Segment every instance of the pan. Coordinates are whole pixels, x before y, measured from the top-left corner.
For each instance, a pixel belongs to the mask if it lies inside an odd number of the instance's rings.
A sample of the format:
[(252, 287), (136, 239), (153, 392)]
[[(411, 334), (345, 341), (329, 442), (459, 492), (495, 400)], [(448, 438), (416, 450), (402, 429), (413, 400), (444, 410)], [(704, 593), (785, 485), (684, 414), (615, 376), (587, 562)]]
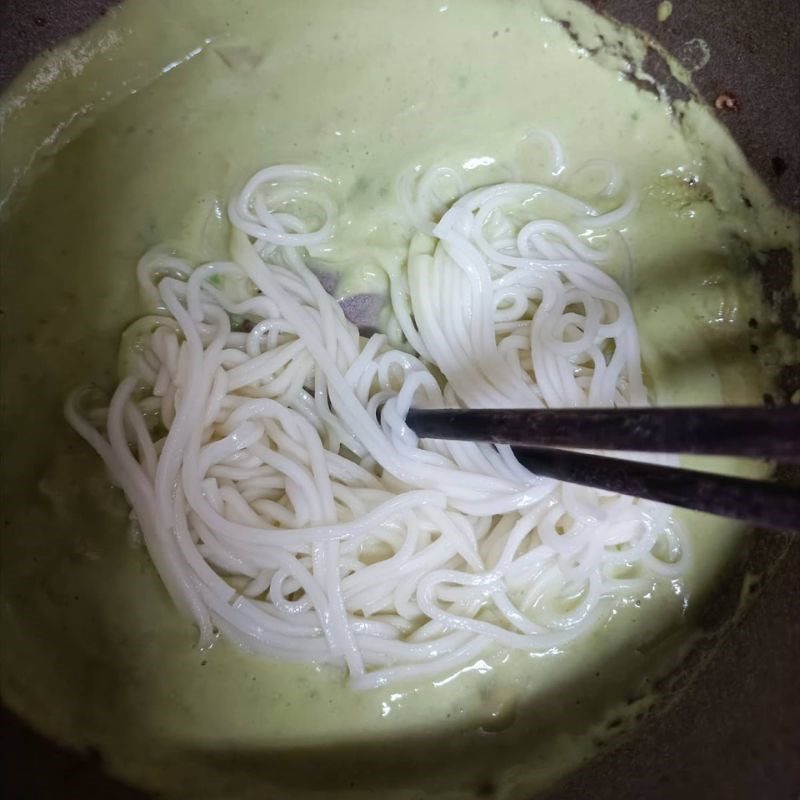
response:
[[(706, 633), (677, 671), (661, 684), (659, 704), (632, 728), (611, 740), (593, 758), (545, 793), (551, 799), (638, 797), (657, 800), (677, 797), (795, 798), (800, 790), (800, 683), (797, 679), (800, 641), (800, 548), (787, 537), (755, 533), (715, 596), (704, 606), (702, 624)], [(651, 69), (658, 77), (660, 45), (680, 57), (695, 40), (705, 41), (714, 57), (692, 75), (696, 89), (717, 110), (754, 167), (780, 202), (800, 212), (800, 18), (794, 0), (772, 0), (757, 4), (742, 0), (720, 3), (685, 0), (668, 16), (665, 4), (635, 0), (593, 0), (592, 7), (653, 36)], [(70, 797), (144, 800), (146, 795), (107, 776), (98, 751), (72, 752), (41, 737), (11, 712), (3, 709), (3, 780), (6, 797)], [(87, 28), (114, 4), (112, 0), (7, 0), (0, 9), (0, 86), (7, 84), (28, 61), (59, 42)], [(788, 335), (798, 337), (797, 297), (785, 300), (792, 283), (792, 265), (776, 255), (760, 268), (764, 297), (774, 303)], [(786, 364), (777, 379), (783, 399), (796, 398), (800, 385), (800, 365)], [(487, 777), (474, 785), (474, 797), (503, 797), (506, 788)], [(743, 576), (760, 574), (760, 585), (748, 602), (742, 603)], [(243, 769), (261, 770), (253, 755), (231, 754)]]

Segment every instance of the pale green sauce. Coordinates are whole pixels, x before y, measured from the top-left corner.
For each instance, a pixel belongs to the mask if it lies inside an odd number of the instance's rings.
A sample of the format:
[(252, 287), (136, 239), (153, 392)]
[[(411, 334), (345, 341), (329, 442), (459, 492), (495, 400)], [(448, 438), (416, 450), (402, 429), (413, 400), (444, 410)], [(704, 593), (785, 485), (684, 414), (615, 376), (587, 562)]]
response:
[[(646, 372), (660, 403), (760, 402), (766, 378), (750, 351), (749, 319), (764, 314), (745, 264), (747, 251), (797, 245), (797, 223), (775, 208), (726, 133), (703, 108), (689, 105), (682, 131), (665, 105), (637, 89), (613, 68), (617, 55), (593, 60), (548, 15), (569, 19), (584, 43), (616, 30), (575, 3), (502, 0), (407, 0), (400, 6), (391, 0), (138, 0), (111, 14), (91, 32), (29, 68), (2, 99), (3, 397), (3, 688), (5, 701), (39, 729), (65, 743), (99, 748), (114, 773), (169, 795), (224, 798), (264, 797), (270, 785), (328, 797), (334, 789), (355, 796), (415, 797), (447, 787), (451, 797), (468, 796), (491, 780), (508, 798), (547, 784), (591, 752), (620, 705), (635, 696), (646, 707), (656, 678), (677, 661), (694, 630), (689, 613), (713, 587), (741, 540), (731, 523), (682, 512), (693, 535), (696, 565), (681, 596), (667, 584), (583, 641), (546, 657), (495, 652), (459, 674), (393, 690), (352, 693), (339, 673), (259, 660), (219, 644), (207, 653), (194, 648), (194, 630), (176, 616), (145, 553), (128, 542), (125, 500), (110, 489), (99, 460), (61, 421), (61, 401), (72, 387), (98, 378), (112, 384), (120, 332), (137, 312), (134, 263), (146, 248), (166, 240), (199, 260), (222, 255), (224, 201), (249, 173), (272, 162), (318, 163), (336, 177), (349, 215), (340, 233), (354, 260), (342, 266), (341, 293), (383, 289), (386, 279), (373, 253), (398, 246), (394, 181), (408, 166), (486, 158), (519, 164), (527, 180), (544, 180), (548, 156), (539, 143), (522, 141), (531, 128), (544, 127), (560, 136), (572, 165), (596, 156), (616, 160), (641, 196), (641, 207), (626, 232), (636, 265), (630, 292), (643, 340)], [(644, 50), (632, 32), (618, 34), (634, 58)]]

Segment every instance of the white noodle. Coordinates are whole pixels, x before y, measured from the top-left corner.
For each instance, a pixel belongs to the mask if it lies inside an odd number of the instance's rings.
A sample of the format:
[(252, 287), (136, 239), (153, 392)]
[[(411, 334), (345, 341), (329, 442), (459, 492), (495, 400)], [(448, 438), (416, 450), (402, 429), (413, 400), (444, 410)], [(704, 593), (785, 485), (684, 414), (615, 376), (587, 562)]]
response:
[[(459, 668), (492, 645), (543, 652), (586, 634), (618, 600), (650, 591), (657, 579), (679, 579), (690, 561), (686, 537), (661, 505), (534, 477), (519, 465), (509, 448), (463, 442), (420, 441), (404, 422), (410, 405), (488, 407), (646, 405), (636, 327), (628, 299), (603, 268), (613, 256), (581, 234), (619, 225), (636, 207), (631, 193), (607, 213), (552, 187), (516, 182), (466, 192), (464, 175), (442, 166), (401, 181), (401, 204), (413, 228), (405, 270), (391, 278), (391, 299), (396, 321), (415, 354), (391, 349), (382, 333), (363, 339), (309, 268), (307, 249), (327, 244), (335, 234), (337, 211), (327, 179), (307, 166), (273, 166), (258, 172), (229, 206), (234, 229), (229, 262), (195, 266), (160, 248), (145, 255), (137, 269), (141, 291), (153, 311), (125, 333), (136, 352), (107, 409), (98, 414), (81, 392), (67, 400), (66, 419), (98, 452), (128, 499), (154, 563), (176, 605), (198, 624), (204, 645), (219, 631), (237, 645), (271, 657), (346, 667), (355, 688), (367, 688)], [(556, 137), (539, 132), (553, 151), (553, 175), (563, 182), (567, 161)], [(602, 197), (618, 196), (624, 181), (614, 165), (596, 161), (608, 176)], [(248, 318), (249, 332), (231, 331), (231, 314)], [(542, 218), (535, 210), (542, 200), (559, 218)]]

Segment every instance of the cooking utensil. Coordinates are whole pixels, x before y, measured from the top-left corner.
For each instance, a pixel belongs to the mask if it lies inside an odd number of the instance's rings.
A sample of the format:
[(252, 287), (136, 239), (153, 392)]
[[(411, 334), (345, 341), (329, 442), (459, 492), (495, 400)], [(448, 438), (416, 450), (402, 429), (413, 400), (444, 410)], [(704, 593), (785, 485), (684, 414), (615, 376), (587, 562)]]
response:
[(410, 409), (406, 422), (420, 438), (479, 441), (513, 445), (516, 458), (532, 472), (543, 476), (737, 519), (777, 530), (800, 530), (800, 491), (781, 484), (577, 452), (560, 448), (738, 456), (784, 461), (800, 461), (800, 405), (777, 408), (744, 408), (502, 409)]

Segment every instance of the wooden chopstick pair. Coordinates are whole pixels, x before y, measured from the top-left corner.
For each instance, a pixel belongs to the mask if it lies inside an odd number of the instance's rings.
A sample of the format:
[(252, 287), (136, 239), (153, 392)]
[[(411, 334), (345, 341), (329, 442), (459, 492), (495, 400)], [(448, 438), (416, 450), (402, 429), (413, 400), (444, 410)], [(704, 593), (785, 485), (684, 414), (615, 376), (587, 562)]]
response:
[(800, 464), (800, 405), (776, 407), (712, 407), (588, 409), (510, 409), (438, 410), (410, 409), (406, 423), (422, 438), (480, 441), (511, 445), (518, 460), (534, 474), (741, 520), (761, 527), (800, 532), (800, 488), (777, 483), (644, 463), (574, 451), (581, 449), (742, 457)]

